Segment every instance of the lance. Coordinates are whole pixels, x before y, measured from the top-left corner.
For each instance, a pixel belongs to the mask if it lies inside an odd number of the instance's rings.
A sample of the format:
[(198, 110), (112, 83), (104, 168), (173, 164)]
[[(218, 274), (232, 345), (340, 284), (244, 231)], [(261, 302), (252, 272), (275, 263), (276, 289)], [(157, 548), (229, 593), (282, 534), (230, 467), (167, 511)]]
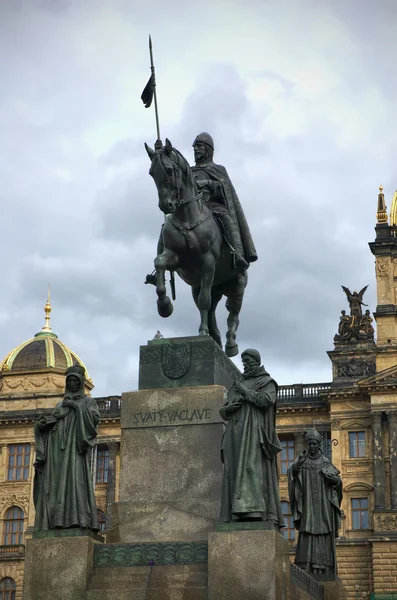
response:
[(150, 34), (149, 36), (149, 49), (150, 53), (151, 69), (153, 80), (153, 92), (155, 111), (157, 138), (156, 146), (161, 147), (160, 128), (159, 123), (158, 108), (156, 88), (155, 70), (153, 57), (152, 42)]
[[(149, 46), (151, 69), (151, 76), (141, 96), (141, 98), (145, 105), (145, 107), (150, 107), (153, 98), (154, 102), (156, 123), (157, 140), (154, 148), (158, 150), (162, 148), (162, 142), (160, 136), (160, 131), (158, 111), (158, 106), (156, 88), (155, 69), (154, 64), (152, 44), (151, 36), (149, 34)], [(170, 280), (172, 299), (175, 300), (176, 298), (175, 279), (174, 272), (170, 270)]]

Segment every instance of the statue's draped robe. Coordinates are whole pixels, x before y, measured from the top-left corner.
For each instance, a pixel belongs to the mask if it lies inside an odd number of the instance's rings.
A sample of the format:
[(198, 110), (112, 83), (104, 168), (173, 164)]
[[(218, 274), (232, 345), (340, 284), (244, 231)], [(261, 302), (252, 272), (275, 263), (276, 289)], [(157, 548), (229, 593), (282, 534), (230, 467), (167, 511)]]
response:
[[(256, 518), (274, 523), (275, 528), (282, 528), (284, 524), (279, 497), (276, 456), (282, 450), (275, 428), (277, 385), (261, 366), (255, 376), (249, 376), (243, 383), (250, 391), (252, 402), (245, 401), (240, 409), (228, 417), (221, 408), (222, 417), (229, 420), (221, 443), (221, 457), (224, 468), (220, 522), (227, 522), (247, 518)], [(240, 400), (242, 396), (233, 385), (228, 394), (227, 405)]]
[(214, 190), (215, 200), (218, 196), (218, 201), (225, 206), (233, 222), (238, 228), (240, 233), (245, 259), (249, 262), (253, 262), (257, 260), (257, 255), (256, 250), (248, 224), (242, 207), (234, 187), (224, 166), (216, 164), (212, 162), (207, 162), (191, 168), (196, 179), (200, 180), (207, 179), (220, 184), (218, 190)]
[[(290, 503), (290, 507), (295, 527), (299, 532), (299, 536), (294, 563), (311, 574), (314, 569), (319, 569), (325, 574), (336, 574), (335, 539), (338, 535), (341, 515), (340, 507), (342, 498), (342, 482), (339, 476), (339, 472), (326, 457), (321, 454), (313, 460), (308, 455), (299, 472), (296, 467), (297, 461), (290, 465), (288, 472), (288, 480)], [(338, 484), (333, 485), (327, 481), (320, 470), (325, 469), (338, 476)]]
[(90, 464), (91, 449), (94, 444), (100, 415), (97, 403), (93, 398), (81, 395), (69, 397), (78, 403), (77, 409), (61, 406), (62, 402), (57, 405), (51, 416), (46, 417), (46, 429), (40, 429), (37, 422), (35, 426), (36, 456), (36, 468), (34, 484), (34, 499), (36, 512), (35, 521), (35, 530), (78, 527), (99, 530)]

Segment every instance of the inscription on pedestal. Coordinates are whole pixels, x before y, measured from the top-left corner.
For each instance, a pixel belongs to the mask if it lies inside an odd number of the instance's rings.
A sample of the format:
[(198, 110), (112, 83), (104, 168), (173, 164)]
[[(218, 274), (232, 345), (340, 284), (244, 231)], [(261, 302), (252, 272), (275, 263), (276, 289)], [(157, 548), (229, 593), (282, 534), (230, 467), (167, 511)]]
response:
[(193, 409), (171, 410), (163, 410), (147, 412), (138, 412), (133, 414), (133, 426), (143, 426), (147, 427), (151, 425), (155, 426), (180, 425), (191, 423), (192, 425), (194, 423), (211, 422), (211, 408), (195, 408)]
[(224, 390), (222, 386), (199, 386), (192, 388), (148, 390), (126, 393), (122, 395), (122, 428), (141, 428), (198, 425), (205, 424), (224, 423), (219, 412), (219, 408), (223, 404)]

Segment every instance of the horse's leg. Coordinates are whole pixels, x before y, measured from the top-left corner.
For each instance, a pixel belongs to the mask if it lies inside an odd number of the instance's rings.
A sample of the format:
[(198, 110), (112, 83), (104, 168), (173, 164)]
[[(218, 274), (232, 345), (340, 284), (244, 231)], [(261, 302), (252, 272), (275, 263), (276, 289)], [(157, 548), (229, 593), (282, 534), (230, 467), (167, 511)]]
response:
[(222, 344), (221, 335), (217, 325), (216, 316), (216, 309), (218, 304), (221, 299), (223, 294), (218, 290), (212, 288), (212, 292), (211, 296), (212, 298), (211, 307), (208, 316), (208, 321), (209, 331), (210, 335), (218, 345), (222, 348)]
[(238, 274), (234, 280), (229, 284), (230, 288), (228, 294), (228, 298), (226, 303), (226, 307), (229, 312), (229, 315), (227, 321), (228, 329), (226, 335), (226, 340), (225, 351), (228, 357), (236, 356), (239, 352), (238, 346), (236, 340), (236, 334), (239, 324), (239, 315), (242, 305), (245, 289), (247, 282), (247, 273), (246, 272)]
[(199, 331), (199, 335), (209, 335), (208, 318), (208, 314), (211, 307), (211, 290), (215, 272), (216, 261), (212, 252), (208, 252), (201, 258), (201, 284), (197, 302), (200, 313), (201, 319)]
[(154, 262), (156, 273), (156, 291), (158, 296), (157, 305), (159, 315), (165, 318), (170, 316), (173, 311), (173, 305), (166, 293), (165, 276), (165, 271), (168, 269), (173, 270), (177, 268), (178, 262), (178, 256), (172, 251), (167, 249), (162, 253), (157, 256)]
[[(211, 295), (211, 306), (208, 313), (208, 324), (209, 334), (222, 349), (222, 344), (220, 332), (217, 325), (216, 316), (215, 312), (218, 304), (222, 297), (222, 292), (216, 291), (215, 292), (213, 287)], [(200, 287), (192, 287), (192, 295), (195, 303), (197, 307), (199, 307), (198, 300), (200, 292)]]
[(195, 303), (197, 307), (198, 308), (199, 308), (198, 301), (198, 299), (200, 291), (200, 287), (192, 287), (191, 289), (192, 293), (192, 296)]

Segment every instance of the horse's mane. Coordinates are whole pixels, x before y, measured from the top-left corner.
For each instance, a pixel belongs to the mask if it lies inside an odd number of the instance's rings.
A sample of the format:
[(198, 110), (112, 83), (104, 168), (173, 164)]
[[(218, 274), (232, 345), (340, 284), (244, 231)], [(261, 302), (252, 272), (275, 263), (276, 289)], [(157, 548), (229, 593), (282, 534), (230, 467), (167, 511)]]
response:
[(175, 153), (177, 161), (176, 161), (178, 165), (186, 175), (186, 178), (190, 178), (190, 184), (194, 186), (196, 185), (195, 178), (194, 180), (193, 172), (190, 165), (181, 152), (174, 147), (173, 146), (172, 151)]

